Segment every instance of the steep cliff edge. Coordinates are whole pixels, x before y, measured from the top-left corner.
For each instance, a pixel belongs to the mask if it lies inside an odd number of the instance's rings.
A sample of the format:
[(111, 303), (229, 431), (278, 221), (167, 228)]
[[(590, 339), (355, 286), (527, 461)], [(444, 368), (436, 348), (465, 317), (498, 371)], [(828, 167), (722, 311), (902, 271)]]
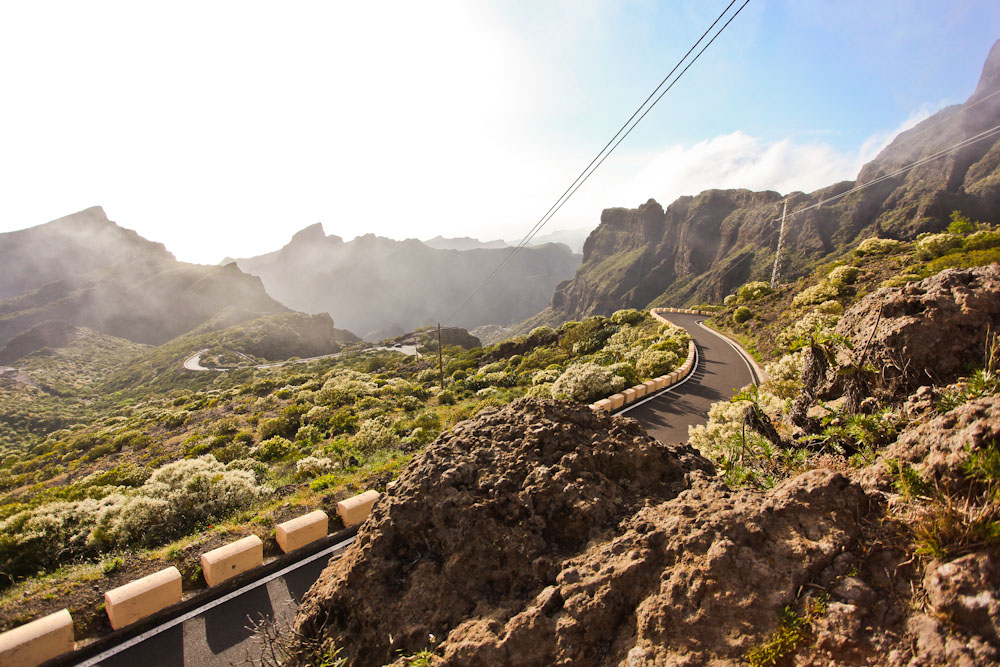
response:
[[(550, 306), (534, 323), (576, 319), (595, 314), (607, 315), (619, 308), (715, 302), (748, 280), (768, 280), (777, 247), (782, 196), (777, 193), (740, 190), (710, 190), (693, 197), (681, 197), (664, 210), (652, 199), (637, 209), (607, 208), (584, 246), (583, 263), (574, 278), (558, 285)], [(858, 192), (790, 218), (781, 273), (786, 280), (802, 275), (818, 260), (841, 253), (860, 238), (870, 236), (909, 239), (922, 232), (943, 229), (951, 212), (957, 209), (976, 219), (993, 220), (1000, 218), (1000, 139), (994, 137), (979, 141)], [(859, 172), (857, 181), (839, 183), (809, 194), (798, 192), (787, 195), (789, 212), (839, 196), (856, 185), (868, 183), (990, 129), (1000, 124), (1000, 95), (990, 96), (1000, 88), (1000, 41), (991, 49), (975, 93), (962, 105), (947, 107), (899, 136)]]

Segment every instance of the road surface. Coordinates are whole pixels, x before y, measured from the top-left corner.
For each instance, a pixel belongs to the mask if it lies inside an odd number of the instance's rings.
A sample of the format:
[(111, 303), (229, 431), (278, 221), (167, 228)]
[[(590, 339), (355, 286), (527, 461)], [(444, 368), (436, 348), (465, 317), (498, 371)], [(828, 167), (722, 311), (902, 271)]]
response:
[(742, 352), (734, 344), (700, 323), (706, 318), (701, 315), (665, 313), (664, 317), (687, 330), (695, 340), (698, 353), (698, 362), (695, 370), (684, 383), (617, 413), (638, 420), (660, 443), (669, 444), (688, 441), (688, 426), (706, 423), (710, 406), (716, 402), (727, 400), (740, 388), (758, 380), (757, 373)]

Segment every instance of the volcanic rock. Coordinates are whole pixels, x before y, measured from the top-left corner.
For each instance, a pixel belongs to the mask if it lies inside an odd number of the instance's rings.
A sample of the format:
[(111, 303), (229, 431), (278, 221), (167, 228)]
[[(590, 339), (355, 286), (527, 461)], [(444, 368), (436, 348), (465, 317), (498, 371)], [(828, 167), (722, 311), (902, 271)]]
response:
[(558, 402), (523, 399), (455, 427), (418, 455), (377, 504), (355, 543), (341, 559), (332, 561), (303, 601), (294, 628), (305, 639), (332, 639), (354, 665), (378, 665), (431, 646), (450, 665), (594, 665), (734, 662), (776, 627), (780, 609), (794, 601), (801, 586), (827, 568), (856, 540), (870, 503), (862, 489), (837, 472), (814, 470), (782, 483), (769, 494), (730, 491), (714, 473), (712, 465), (688, 446), (662, 446), (631, 420), (597, 415), (585, 408)]

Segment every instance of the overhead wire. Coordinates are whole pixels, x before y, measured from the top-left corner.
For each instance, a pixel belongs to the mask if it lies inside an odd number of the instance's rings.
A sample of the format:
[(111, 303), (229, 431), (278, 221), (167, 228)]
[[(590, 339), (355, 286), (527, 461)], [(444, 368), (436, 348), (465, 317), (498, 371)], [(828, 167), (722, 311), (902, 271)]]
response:
[[(843, 198), (849, 195), (871, 187), (900, 174), (961, 149), (980, 141), (1000, 135), (1000, 124), (930, 155), (913, 162), (841, 193), (828, 198), (823, 198), (814, 204), (787, 213), (787, 218), (806, 211), (815, 209)], [(719, 280), (739, 266), (738, 262), (719, 275)], [(786, 197), (775, 203), (779, 204), (788, 199)], [(993, 94), (1000, 93), (1000, 89)], [(778, 219), (770, 221), (775, 223)]]
[[(569, 186), (549, 209), (482, 283), (459, 306), (445, 321), (450, 322), (475, 298), (530, 241), (602, 164), (635, 127), (700, 57), (751, 0), (746, 0), (664, 90), (649, 105), (650, 101), (705, 38), (730, 10), (737, 0), (732, 0), (727, 6), (674, 66), (666, 76)], [(636, 117), (642, 110), (642, 114)]]

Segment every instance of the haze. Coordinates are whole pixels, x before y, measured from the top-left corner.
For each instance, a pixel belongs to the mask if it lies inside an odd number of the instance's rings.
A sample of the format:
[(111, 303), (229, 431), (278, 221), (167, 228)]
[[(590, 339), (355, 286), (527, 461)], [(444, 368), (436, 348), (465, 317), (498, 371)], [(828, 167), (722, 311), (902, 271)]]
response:
[[(0, 10), (0, 83), (6, 100), (0, 109), (0, 231), (26, 228), (99, 203), (119, 223), (165, 245), (181, 260), (214, 263), (226, 255), (246, 257), (277, 249), (297, 230), (317, 221), (345, 239), (370, 232), (395, 238), (444, 236), (519, 239), (722, 9), (723, 2), (563, 2), (299, 3), (277, 6), (251, 2), (192, 3), (66, 2), (6, 3)], [(652, 196), (663, 202), (713, 186), (810, 190), (849, 177), (898, 130), (967, 95), (1000, 25), (1000, 7), (990, 1), (887, 3), (751, 1), (750, 6), (546, 230), (595, 226), (604, 207), (637, 205)]]

